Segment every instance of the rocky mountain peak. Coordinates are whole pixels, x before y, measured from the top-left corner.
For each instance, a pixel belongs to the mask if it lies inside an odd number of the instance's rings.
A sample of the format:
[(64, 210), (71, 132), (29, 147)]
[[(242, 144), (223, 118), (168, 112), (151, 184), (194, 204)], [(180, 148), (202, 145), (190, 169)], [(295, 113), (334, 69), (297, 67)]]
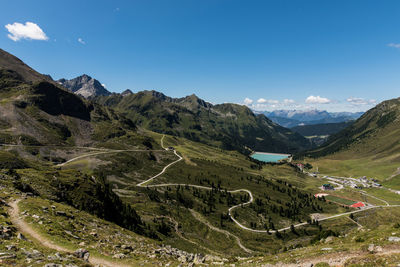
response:
[(134, 93), (129, 89), (127, 89), (121, 93), (122, 96), (126, 96), (131, 95)]
[(70, 80), (64, 79), (59, 79), (57, 82), (71, 91), (86, 98), (90, 98), (103, 95), (110, 95), (111, 93), (97, 80), (93, 78), (86, 74), (82, 75)]

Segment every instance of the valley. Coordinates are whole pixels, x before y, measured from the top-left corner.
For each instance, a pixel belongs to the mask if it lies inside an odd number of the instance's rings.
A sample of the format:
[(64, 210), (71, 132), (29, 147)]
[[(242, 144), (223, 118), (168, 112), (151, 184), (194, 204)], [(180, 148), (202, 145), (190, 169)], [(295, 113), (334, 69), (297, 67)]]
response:
[[(375, 263), (384, 259), (391, 264), (396, 260), (400, 237), (398, 217), (400, 213), (398, 143), (398, 99), (384, 102), (329, 137), (323, 145), (316, 147), (300, 134), (276, 124), (262, 114), (256, 115), (246, 106), (235, 104), (211, 104), (193, 95), (181, 98), (172, 98), (156, 91), (125, 92), (120, 94), (105, 92), (98, 81), (88, 76), (61, 82), (78, 90), (74, 92), (49, 78), (38, 73), (5, 51), (0, 50), (0, 191), (2, 242), (0, 246), (0, 263), (4, 265), (31, 266), (84, 266), (91, 265), (114, 266), (180, 266), (206, 265), (257, 266), (271, 264), (278, 266), (321, 264), (361, 262), (367, 258)], [(269, 151), (281, 157), (271, 160), (254, 157), (254, 151)], [(332, 131), (324, 125), (319, 130)]]
[[(161, 171), (157, 174), (134, 185), (130, 186), (127, 183), (125, 189), (113, 189), (122, 199), (129, 199), (131, 195), (137, 193), (132, 187), (142, 187), (148, 190), (159, 188), (163, 188), (182, 187), (186, 190), (197, 189), (204, 191), (216, 191), (217, 196), (222, 190), (229, 194), (244, 193), (248, 195), (248, 201), (227, 208), (227, 213), (231, 218), (234, 228), (239, 228), (246, 232), (250, 232), (259, 235), (271, 234), (278, 232), (287, 233), (298, 227), (304, 227), (309, 230), (310, 222), (297, 223), (287, 227), (265, 230), (255, 229), (253, 224), (249, 225), (248, 221), (233, 216), (235, 209), (240, 209), (248, 218), (248, 213), (241, 210), (255, 201), (252, 192), (246, 189), (227, 190), (222, 187), (209, 187), (198, 184), (180, 183), (158, 183), (157, 178), (168, 172), (173, 170), (184, 158), (178, 154), (180, 146), (175, 143), (176, 150), (168, 150), (168, 141), (177, 139), (173, 137), (162, 135), (160, 138), (160, 146), (168, 153), (173, 153), (177, 160), (173, 160), (163, 167), (158, 167)], [(250, 240), (246, 239), (247, 234), (237, 230), (231, 231), (232, 228), (219, 225), (214, 222), (214, 218), (210, 217), (210, 213), (202, 214), (202, 210), (196, 211), (191, 207), (190, 212), (193, 219), (201, 223), (214, 232), (217, 232), (232, 237), (232, 242), (237, 243), (239, 249), (248, 255), (253, 255), (257, 249), (251, 245), (246, 245)], [(365, 213), (374, 209), (391, 208), (395, 208), (400, 207), (399, 204), (391, 204), (375, 196), (361, 193), (381, 202), (377, 204), (366, 202), (365, 208), (348, 211), (343, 210), (341, 213), (321, 217), (312, 222), (320, 225), (331, 220), (352, 215)], [(178, 227), (174, 229), (182, 241), (190, 243), (198, 248), (202, 248), (208, 253), (212, 252), (220, 256), (223, 251), (218, 251), (218, 248), (214, 247), (210, 248), (210, 244), (202, 244), (196, 239), (191, 239), (189, 233), (183, 230), (181, 224), (177, 223)], [(104, 157), (104, 154), (92, 153), (75, 157), (59, 167), (68, 168), (69, 164), (73, 165), (75, 160), (85, 159), (89, 161), (93, 160), (97, 157)], [(331, 181), (335, 178), (330, 178), (319, 176), (310, 179), (317, 180), (319, 184), (324, 182), (324, 180)], [(345, 182), (352, 179), (350, 178), (341, 177), (343, 186), (338, 190), (345, 189)], [(173, 222), (177, 222), (176, 219), (172, 219), (171, 215), (175, 216), (170, 213), (170, 215), (159, 215)], [(113, 153), (123, 153), (128, 151), (106, 151)], [(311, 177), (310, 173), (305, 173), (306, 177)], [(359, 226), (359, 222), (354, 221), (355, 224)], [(107, 261), (102, 262), (107, 266)], [(338, 177), (334, 180), (338, 183)], [(64, 250), (56, 247), (56, 250)], [(95, 257), (93, 263), (97, 262)], [(42, 244), (47, 248), (46, 243)], [(242, 199), (246, 199), (245, 194)], [(314, 181), (309, 182), (314, 184)]]

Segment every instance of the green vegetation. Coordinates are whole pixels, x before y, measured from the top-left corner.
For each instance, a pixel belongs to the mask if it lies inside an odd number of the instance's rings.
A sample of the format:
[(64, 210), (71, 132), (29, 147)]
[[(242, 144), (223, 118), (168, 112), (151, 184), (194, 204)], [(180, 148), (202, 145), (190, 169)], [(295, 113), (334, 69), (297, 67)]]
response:
[[(113, 255), (123, 254), (124, 255), (120, 261), (121, 263), (134, 265), (148, 261), (146, 267), (169, 260), (154, 257), (150, 262), (145, 256), (148, 252), (159, 248), (158, 243), (153, 240), (143, 237), (107, 221), (103, 220), (84, 212), (75, 209), (70, 206), (57, 203), (39, 198), (30, 198), (19, 204), (21, 210), (24, 211), (24, 220), (34, 227), (41, 235), (57, 244), (73, 251), (81, 247), (83, 242), (85, 247), (87, 247), (92, 256), (100, 257), (111, 261)], [(82, 231), (81, 228), (86, 228), (86, 231)]]
[(325, 199), (329, 201), (335, 202), (336, 203), (345, 205), (349, 206), (357, 202), (349, 199), (348, 199), (340, 197), (333, 195), (328, 195), (324, 197), (326, 198)]
[[(301, 154), (298, 156), (320, 157), (329, 155), (334, 153), (348, 150), (352, 150), (356, 153), (363, 155), (367, 153), (375, 153), (379, 152), (388, 154), (396, 147), (398, 148), (398, 139), (388, 138), (394, 136), (398, 130), (398, 121), (394, 120), (399, 116), (400, 108), (400, 99), (394, 99), (385, 101), (367, 112), (350, 126), (336, 134), (331, 136), (326, 144), (315, 150)], [(380, 146), (384, 143), (384, 147)]]
[(16, 155), (12, 153), (4, 151), (0, 151), (0, 169), (8, 169), (23, 168), (27, 167), (27, 164), (21, 159)]
[(278, 125), (271, 121), (263, 115), (254, 115), (250, 109), (242, 105), (230, 104), (212, 105), (193, 95), (177, 99), (168, 97), (156, 91), (144, 91), (126, 96), (119, 95), (101, 96), (97, 98), (98, 103), (111, 107), (122, 113), (140, 126), (153, 131), (186, 138), (194, 141), (216, 146), (226, 150), (237, 150), (246, 154), (250, 153), (248, 148), (259, 151), (280, 152), (292, 153), (310, 147), (310, 143), (300, 135)]
[(400, 127), (398, 118), (400, 113), (400, 99), (394, 99), (383, 102), (367, 112), (350, 126), (338, 133), (330, 137), (326, 144), (317, 149), (296, 155), (299, 160), (304, 158), (312, 163), (320, 172), (325, 174), (352, 177), (358, 177), (365, 176), (377, 179), (383, 182), (390, 179), (391, 176), (396, 173), (397, 169), (400, 165), (400, 157), (398, 156), (400, 152)]
[(330, 135), (334, 134), (345, 128), (350, 126), (353, 122), (354, 121), (349, 121), (351, 122), (330, 123), (317, 124), (309, 125), (305, 125), (293, 127), (290, 129), (304, 136), (313, 136)]
[[(55, 252), (45, 248), (44, 243), (35, 244), (15, 237), (19, 230), (9, 217), (10, 213), (5, 204), (19, 198), (22, 218), (40, 235), (70, 250), (85, 246), (96, 256), (133, 265), (144, 263), (151, 266), (195, 261), (190, 252), (208, 254), (207, 264), (260, 265), (264, 263), (295, 263), (308, 257), (319, 257), (321, 263), (329, 253), (368, 253), (368, 243), (389, 247), (388, 237), (398, 235), (400, 209), (392, 206), (365, 210), (353, 214), (321, 221), (318, 219), (354, 210), (343, 206), (354, 203), (346, 197), (375, 205), (400, 204), (398, 196), (389, 186), (398, 187), (399, 147), (397, 114), (398, 100), (389, 101), (368, 112), (350, 127), (335, 135), (329, 144), (303, 155), (312, 156), (304, 159), (305, 173), (293, 163), (267, 164), (253, 160), (246, 156), (251, 149), (284, 152), (295, 152), (310, 146), (309, 142), (297, 134), (274, 124), (262, 115), (256, 116), (247, 107), (231, 104), (211, 105), (193, 95), (185, 98), (173, 99), (156, 92), (143, 92), (123, 97), (117, 94), (90, 102), (70, 93), (13, 58), (5, 70), (4, 63), (9, 55), (0, 50), (0, 112), (5, 115), (0, 119), (0, 141), (4, 143), (0, 150), (0, 226), (11, 235), (0, 243), (0, 249), (6, 251), (5, 245), (18, 244), (18, 250), (2, 264), (44, 266)], [(327, 180), (322, 176), (308, 175), (307, 171), (316, 171), (317, 167), (321, 174), (378, 177), (387, 188), (367, 188), (364, 192), (346, 187), (335, 191), (335, 195), (318, 199), (313, 196)], [(40, 262), (25, 260), (22, 248), (31, 249), (36, 246), (43, 255)], [(374, 263), (392, 263), (393, 259), (378, 260), (372, 257)], [(69, 262), (84, 266), (81, 260), (69, 258)], [(184, 159), (172, 165), (177, 159), (174, 149)], [(144, 186), (137, 185), (153, 176)], [(162, 133), (167, 133), (160, 144)], [(169, 244), (172, 248), (159, 246)]]

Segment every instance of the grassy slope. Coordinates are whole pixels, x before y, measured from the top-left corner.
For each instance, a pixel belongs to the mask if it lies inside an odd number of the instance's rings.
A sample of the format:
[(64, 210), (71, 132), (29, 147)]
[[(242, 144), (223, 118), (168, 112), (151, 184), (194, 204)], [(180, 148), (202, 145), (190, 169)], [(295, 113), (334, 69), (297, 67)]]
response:
[[(75, 209), (69, 206), (39, 198), (29, 198), (19, 204), (21, 210), (25, 213), (23, 217), (25, 221), (32, 225), (42, 236), (68, 249), (75, 250), (81, 247), (88, 249), (91, 254), (114, 262), (119, 260), (112, 259), (112, 256), (118, 254), (125, 254), (125, 259), (118, 261), (125, 264), (136, 265), (140, 263), (146, 263), (146, 266), (153, 266), (162, 263), (166, 263), (169, 259), (162, 259), (158, 258), (150, 259), (145, 255), (157, 248), (159, 248), (159, 244), (151, 239), (143, 237), (109, 222), (100, 219), (87, 213)], [(66, 217), (57, 215), (56, 211), (62, 211), (66, 213)], [(130, 247), (133, 249), (124, 249), (124, 247)]]
[[(290, 181), (293, 185), (300, 186), (311, 193), (316, 193), (322, 181), (304, 175), (296, 172), (290, 167), (286, 165), (265, 166), (260, 170), (242, 155), (234, 151), (226, 152), (201, 144), (175, 137), (165, 137), (165, 145), (173, 145), (186, 159), (172, 168), (164, 175), (155, 180), (154, 184), (164, 182), (200, 183), (197, 177), (209, 177), (210, 182), (217, 184), (220, 179), (222, 188), (235, 189), (244, 187), (254, 191), (255, 196), (261, 198), (266, 191), (272, 199), (286, 199), (285, 195), (265, 187), (260, 183), (241, 178), (262, 174), (268, 177)], [(150, 226), (155, 227), (163, 221), (170, 229), (168, 233), (160, 236), (164, 243), (190, 251), (200, 251), (204, 253), (222, 253), (226, 255), (247, 255), (237, 245), (235, 239), (210, 229), (205, 225), (194, 218), (187, 208), (175, 198), (176, 188), (170, 187), (169, 191), (170, 198), (166, 202), (164, 188), (158, 191), (136, 188), (123, 199), (132, 204), (142, 217)], [(223, 203), (217, 203), (213, 212), (201, 215), (214, 226), (221, 229), (226, 230), (239, 237), (244, 245), (248, 248), (262, 253), (281, 250), (285, 247), (306, 246), (319, 231), (312, 227), (306, 227), (307, 235), (299, 228), (300, 237), (289, 233), (285, 235), (283, 239), (276, 239), (273, 235), (261, 234), (255, 234), (240, 230), (237, 226), (228, 220), (224, 220), (221, 226), (220, 217), (228, 208), (225, 197), (217, 196)], [(249, 222), (253, 221), (257, 224), (256, 228), (261, 227), (262, 219), (250, 208), (238, 209), (238, 219), (244, 224), (250, 227)], [(325, 229), (335, 229), (341, 232), (345, 232), (353, 228), (352, 222), (338, 219), (331, 223), (324, 221)], [(201, 198), (192, 196), (193, 190), (185, 190), (182, 192), (196, 204), (192, 207), (200, 213), (204, 205)], [(185, 239), (181, 238), (173, 229), (174, 221), (178, 222), (179, 229)], [(284, 221), (280, 220), (275, 221), (278, 217), (271, 216), (277, 225), (285, 225)], [(162, 136), (156, 133), (146, 132), (152, 137), (157, 139)], [(117, 169), (126, 163), (114, 162), (113, 166)], [(328, 210), (327, 214), (335, 214), (340, 210)], [(362, 196), (358, 197), (354, 196), (354, 200), (364, 200)], [(343, 192), (344, 197), (353, 192)], [(208, 185), (208, 181), (204, 181), (202, 185)], [(113, 156), (106, 158), (113, 161)], [(125, 180), (129, 183), (128, 174)], [(384, 219), (381, 224), (386, 224)], [(105, 156), (99, 156), (100, 160)], [(158, 172), (155, 168), (153, 173)], [(72, 167), (66, 165), (67, 169)], [(140, 180), (136, 178), (135, 183)], [(190, 172), (191, 177), (187, 178)], [(221, 243), (221, 239), (226, 241)]]
[[(168, 146), (174, 146), (183, 156), (185, 160), (180, 162), (154, 181), (153, 184), (164, 183), (187, 183), (207, 186), (218, 185), (229, 190), (244, 188), (251, 190), (256, 198), (263, 199), (264, 203), (262, 206), (267, 207), (273, 204), (279, 207), (281, 202), (290, 200), (286, 193), (278, 192), (278, 188), (285, 189), (285, 184), (280, 184), (273, 180), (259, 177), (260, 172), (258, 165), (246, 159), (246, 157), (237, 152), (231, 151), (225, 151), (185, 139), (168, 136), (164, 140), (164, 144)], [(212, 230), (213, 239), (204, 239), (205, 236), (209, 236), (209, 229), (200, 224), (185, 207), (186, 204), (176, 200), (176, 187), (162, 188), (155, 190), (149, 190), (127, 186), (131, 193), (123, 191), (124, 200), (133, 204), (135, 208), (149, 224), (155, 216), (168, 216), (174, 218), (179, 224), (186, 236), (198, 243), (220, 253), (237, 254), (243, 253), (240, 248), (235, 245), (235, 241), (230, 239), (231, 250), (227, 250), (225, 243), (221, 244), (215, 236), (224, 236)], [(188, 206), (203, 214), (208, 221), (216, 227), (227, 230), (241, 238), (243, 243), (251, 249), (259, 250), (262, 243), (262, 251), (275, 250), (282, 246), (281, 242), (269, 242), (275, 237), (266, 235), (254, 234), (241, 230), (229, 220), (224, 219), (221, 226), (221, 214), (226, 214), (227, 210), (232, 204), (228, 205), (226, 197), (222, 194), (214, 194), (217, 201), (212, 212), (203, 212), (209, 208), (201, 196), (193, 196), (195, 190), (189, 189), (179, 191), (194, 204)], [(252, 221), (254, 229), (264, 229), (265, 217), (259, 215), (250, 207), (237, 212), (238, 220), (248, 227)], [(281, 165), (282, 171), (277, 167), (270, 167), (275, 169), (275, 174), (280, 174), (288, 180), (298, 174), (291, 168)], [(290, 225), (290, 221), (269, 210), (272, 222), (278, 227)], [(178, 246), (182, 245), (192, 247), (180, 239), (172, 232), (164, 237), (165, 242)], [(335, 205), (319, 203), (329, 213), (335, 213), (339, 211)], [(303, 221), (307, 219), (305, 214), (312, 211), (305, 209), (298, 215)], [(114, 168), (126, 168), (124, 164), (115, 162)], [(235, 194), (236, 201), (240, 203), (240, 194)], [(155, 133), (149, 133), (155, 138), (162, 136)], [(199, 190), (200, 195), (207, 194), (206, 190)], [(304, 242), (304, 238), (292, 242)], [(269, 181), (271, 185), (267, 184), (263, 181)], [(265, 247), (265, 242), (271, 244)], [(168, 192), (169, 197), (164, 196)], [(287, 238), (293, 240), (293, 236)], [(266, 194), (270, 199), (265, 198)], [(272, 204), (267, 204), (268, 200)]]
[[(207, 186), (213, 182), (217, 184), (221, 181), (221, 187), (230, 189), (247, 188), (251, 190), (256, 197), (263, 199), (265, 192), (271, 198), (270, 202), (278, 206), (277, 200), (283, 201), (288, 200), (287, 196), (257, 181), (258, 175), (263, 175), (267, 181), (271, 178), (273, 184), (281, 186), (274, 179), (287, 181), (311, 193), (316, 193), (322, 181), (297, 173), (293, 168), (286, 165), (266, 165), (260, 169), (258, 165), (246, 159), (246, 157), (234, 151), (223, 151), (219, 149), (180, 138), (168, 136), (164, 139), (166, 146), (174, 146), (185, 159), (170, 169), (153, 183), (170, 182), (196, 183), (201, 184), (199, 178), (209, 178), (201, 183)], [(197, 220), (184, 204), (176, 199), (176, 189), (171, 187), (168, 193), (171, 197), (165, 198), (165, 188), (157, 191), (143, 188), (130, 188), (134, 190), (123, 200), (132, 204), (149, 227), (157, 229), (163, 221), (167, 226), (168, 232), (159, 235), (164, 244), (168, 244), (188, 251), (217, 254), (221, 254), (225, 256), (240, 255), (248, 255), (237, 244), (235, 239), (212, 229)], [(194, 202), (193, 209), (199, 213), (213, 226), (231, 233), (240, 238), (242, 244), (248, 248), (263, 254), (282, 251), (288, 248), (307, 246), (320, 233), (317, 227), (313, 226), (298, 229), (298, 234), (285, 233), (282, 239), (277, 239), (274, 235), (250, 233), (239, 229), (236, 225), (224, 219), (221, 226), (220, 214), (226, 213), (228, 207), (226, 198), (222, 195), (216, 194), (217, 201), (212, 213), (203, 213), (202, 207), (207, 207), (201, 197), (193, 196), (193, 190), (181, 190), (182, 193)], [(159, 164), (149, 165), (152, 161), (146, 151), (144, 154), (134, 153), (130, 155), (100, 155), (86, 160), (91, 162), (101, 161), (101, 164), (94, 164), (94, 169), (88, 168), (95, 177), (98, 170), (107, 173), (109, 166), (117, 178), (124, 177), (124, 182), (134, 184), (160, 171), (160, 165), (164, 166), (175, 158), (162, 157), (164, 152), (154, 154), (160, 160)], [(44, 170), (36, 166), (36, 171), (29, 169), (19, 171), (23, 180), (29, 177), (30, 181), (36, 181), (33, 186), (40, 189), (43, 197), (50, 198), (53, 194), (46, 183), (55, 174), (50, 172), (48, 176), (43, 176)], [(260, 229), (264, 219), (256, 214), (250, 206), (238, 210), (238, 220), (247, 226)], [(330, 222), (323, 222), (324, 229), (331, 229), (344, 234), (354, 228), (354, 223), (344, 219), (337, 219)], [(71, 165), (64, 166), (56, 175), (59, 180), (63, 180), (67, 183), (75, 183), (71, 180), (75, 168), (87, 171), (79, 165)], [(340, 211), (337, 206), (330, 204), (321, 204), (327, 214), (334, 214)], [(288, 225), (284, 218), (270, 213), (273, 222), (278, 226), (284, 226)], [(313, 246), (302, 249), (311, 255), (319, 255), (321, 246)], [(140, 174), (143, 170), (139, 166), (151, 166), (148, 171), (141, 176), (134, 176), (135, 171)], [(160, 134), (144, 131), (149, 138), (160, 139)], [(178, 222), (178, 227), (181, 237), (174, 229), (174, 222)], [(382, 219), (381, 223), (389, 228), (387, 219)], [(60, 240), (68, 239), (67, 235), (60, 234)], [(352, 244), (351, 240), (345, 238), (346, 246)], [(264, 261), (274, 259), (267, 257), (259, 260)], [(236, 194), (236, 201), (240, 201), (240, 194)], [(334, 251), (342, 250), (338, 244)], [(251, 226), (249, 222), (255, 222), (257, 226)], [(138, 164), (129, 164), (136, 160)], [(310, 212), (305, 209), (302, 214)], [(41, 212), (36, 207), (35, 212)], [(284, 260), (279, 255), (278, 260)], [(77, 151), (74, 155), (81, 153)]]
[(366, 113), (351, 126), (335, 135), (324, 145), (321, 148), (305, 153), (306, 156), (318, 157), (309, 159), (314, 167), (318, 167), (320, 172), (326, 174), (348, 176), (364, 176), (373, 177), (383, 181), (392, 175), (400, 165), (400, 99), (393, 99), (380, 104)]
[(304, 136), (318, 136), (331, 135), (336, 133), (352, 124), (352, 122), (341, 122), (339, 123), (329, 123), (321, 124), (305, 125), (293, 127), (290, 129)]
[[(385, 209), (371, 210), (366, 213), (359, 213), (354, 216), (354, 220), (363, 226), (361, 229), (353, 222), (346, 217), (342, 217), (321, 223), (324, 228), (340, 230), (346, 229), (346, 234), (342, 234), (338, 237), (334, 237), (332, 240), (327, 242), (324, 238), (312, 245), (303, 248), (292, 250), (272, 256), (252, 260), (252, 265), (259, 265), (263, 263), (302, 263), (306, 266), (318, 263), (329, 262), (333, 265), (339, 265), (340, 261), (345, 266), (396, 266), (400, 258), (399, 254), (378, 255), (367, 250), (370, 243), (381, 247), (385, 250), (397, 250), (400, 248), (395, 243), (387, 241), (389, 236), (399, 236), (400, 232), (397, 225), (400, 212), (400, 208), (394, 208), (390, 209)], [(251, 264), (245, 265), (243, 266), (251, 266)], [(324, 267), (330, 265), (320, 265)], [(327, 248), (331, 250), (322, 250)], [(383, 221), (387, 223), (382, 224)]]
[(230, 104), (213, 105), (202, 100), (193, 95), (177, 99), (167, 97), (160, 93), (153, 91), (142, 91), (128, 96), (114, 95), (106, 97), (100, 97), (96, 100), (104, 105), (113, 107), (127, 116), (140, 125), (153, 131), (178, 136), (231, 150), (235, 149), (244, 152), (248, 152), (246, 146), (255, 150), (277, 152), (294, 152), (309, 147), (309, 142), (301, 136), (272, 122), (263, 115), (254, 115), (249, 108), (240, 105)]
[[(20, 168), (17, 172), (21, 178), (17, 179), (15, 174), (5, 176), (4, 184), (7, 194), (16, 187), (25, 190), (32, 190), (48, 200), (32, 201), (26, 208), (40, 213), (36, 205), (50, 204), (49, 199), (93, 212), (105, 211), (94, 192), (104, 194), (95, 190), (99, 181), (104, 186), (102, 177), (121, 188), (130, 187), (131, 191), (123, 198), (126, 203), (130, 203), (138, 212), (145, 223), (146, 231), (154, 233), (164, 242), (186, 250), (206, 252), (210, 249), (226, 256), (247, 255), (238, 245), (234, 237), (228, 237), (220, 231), (213, 230), (193, 215), (187, 208), (194, 209), (214, 227), (230, 232), (239, 238), (246, 247), (260, 253), (271, 253), (281, 251), (288, 247), (306, 246), (323, 235), (326, 227), (344, 234), (355, 225), (348, 220), (342, 219), (324, 222), (324, 231), (310, 225), (300, 229), (295, 233), (288, 232), (278, 239), (274, 235), (252, 233), (241, 230), (225, 216), (228, 208), (233, 203), (245, 202), (246, 195), (236, 194), (228, 201), (228, 195), (218, 189), (212, 196), (206, 192), (183, 188), (164, 188), (156, 191), (133, 186), (139, 181), (158, 172), (162, 166), (173, 160), (170, 156), (153, 152), (101, 155), (85, 159), (62, 168), (54, 167), (54, 156), (66, 160), (82, 152), (69, 148), (52, 148), (39, 146), (39, 136), (62, 145), (76, 144), (76, 137), (85, 137), (91, 144), (111, 148), (160, 148), (153, 140), (161, 138), (158, 134), (135, 129), (120, 115), (111, 110), (87, 103), (47, 83), (26, 84), (13, 73), (2, 73), (0, 84), (2, 100), (0, 104), (4, 111), (16, 111), (0, 121), (2, 140), (34, 146), (5, 148), (6, 152), (2, 151), (0, 156), (7, 164), (6, 168)], [(299, 193), (313, 194), (318, 190), (319, 180), (304, 176), (286, 165), (280, 166), (258, 165), (237, 152), (218, 149), (181, 138), (169, 137), (165, 139), (167, 145), (175, 146), (185, 159), (153, 182), (179, 182), (219, 186), (223, 189), (249, 188), (262, 203), (239, 209), (236, 216), (239, 221), (252, 228), (261, 229), (271, 221), (277, 226), (286, 226), (299, 220), (306, 220), (307, 215), (314, 212), (331, 214), (345, 210), (334, 205), (313, 200), (314, 204), (323, 208), (302, 207), (295, 213), (293, 222), (270, 207), (285, 208), (302, 202)], [(398, 150), (397, 143), (383, 142), (374, 147), (364, 146), (372, 158), (376, 151), (386, 159)], [(49, 91), (52, 97), (70, 105), (57, 105), (55, 110), (46, 96)], [(392, 216), (381, 216), (380, 222), (384, 227), (393, 222)], [(99, 219), (80, 212), (79, 217), (84, 219), (80, 223)], [(396, 129), (389, 133), (379, 133), (391, 140), (396, 140)], [(398, 200), (393, 193), (384, 193), (395, 204)], [(62, 240), (69, 238), (63, 235), (59, 226), (57, 232)], [(65, 130), (62, 126), (67, 127), (72, 136), (64, 136)], [(376, 118), (375, 123), (384, 123), (390, 116), (382, 120)], [(90, 135), (83, 136), (82, 130), (89, 130)], [(19, 133), (11, 130), (13, 126), (21, 129)], [(178, 223), (178, 233), (174, 228), (174, 221)], [(358, 136), (356, 140), (362, 143), (365, 139)], [(74, 212), (79, 212), (67, 206), (61, 206)], [(25, 124), (24, 118), (33, 118)], [(293, 191), (293, 186), (301, 189)], [(292, 198), (286, 193), (290, 190)], [(384, 191), (370, 192), (380, 194)], [(291, 189), (286, 183), (293, 184)], [(72, 220), (71, 225), (79, 222)], [(14, 167), (7, 165), (17, 163)], [(20, 135), (27, 132), (28, 136)], [(91, 123), (82, 125), (85, 121)]]

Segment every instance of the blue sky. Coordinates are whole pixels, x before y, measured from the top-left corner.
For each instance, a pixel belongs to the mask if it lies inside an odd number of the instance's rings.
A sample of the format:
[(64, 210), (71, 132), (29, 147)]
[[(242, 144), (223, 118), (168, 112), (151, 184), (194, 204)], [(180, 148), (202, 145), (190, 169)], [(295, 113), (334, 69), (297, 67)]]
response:
[[(315, 108), (333, 111), (363, 111), (386, 99), (400, 96), (400, 1), (337, 0), (333, 1), (285, 1), (185, 0), (101, 1), (36, 1), (2, 0), (0, 14), (0, 47), (15, 55), (40, 72), (50, 74), (54, 79), (75, 77), (84, 73), (88, 74), (105, 84), (110, 91), (120, 92), (128, 88), (135, 91), (153, 88), (173, 97), (180, 97), (194, 93), (212, 103), (232, 102), (243, 103), (260, 110), (285, 109), (306, 109)], [(39, 30), (31, 25), (26, 30), (27, 22), (32, 22)]]

